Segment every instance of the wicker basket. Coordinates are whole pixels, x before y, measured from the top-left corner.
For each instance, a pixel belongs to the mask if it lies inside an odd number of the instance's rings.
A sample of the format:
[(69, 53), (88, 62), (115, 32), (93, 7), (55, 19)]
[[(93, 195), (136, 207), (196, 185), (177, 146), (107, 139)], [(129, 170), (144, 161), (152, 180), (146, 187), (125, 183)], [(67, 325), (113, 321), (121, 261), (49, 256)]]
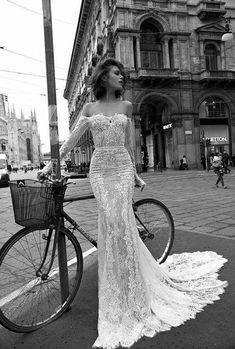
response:
[(38, 181), (27, 179), (24, 180), (10, 181), (10, 187), (15, 218), (15, 222), (23, 226), (27, 227), (32, 226), (36, 224), (40, 224), (49, 225), (49, 219), (55, 215), (55, 207), (54, 188), (51, 183), (42, 183)]

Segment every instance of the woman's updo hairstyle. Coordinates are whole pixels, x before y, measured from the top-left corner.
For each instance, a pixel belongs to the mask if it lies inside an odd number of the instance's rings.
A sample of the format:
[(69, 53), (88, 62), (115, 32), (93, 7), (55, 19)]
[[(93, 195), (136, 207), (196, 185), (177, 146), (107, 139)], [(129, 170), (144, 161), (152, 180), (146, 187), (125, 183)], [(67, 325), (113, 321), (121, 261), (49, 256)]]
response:
[[(102, 98), (106, 93), (106, 88), (104, 79), (110, 70), (111, 67), (114, 66), (118, 67), (124, 79), (124, 86), (126, 81), (126, 76), (125, 72), (124, 67), (121, 62), (120, 62), (113, 58), (108, 58), (105, 60), (100, 62), (96, 67), (92, 77), (91, 84), (95, 98), (98, 100)], [(115, 93), (117, 98), (121, 96), (122, 95), (122, 91), (117, 90)]]

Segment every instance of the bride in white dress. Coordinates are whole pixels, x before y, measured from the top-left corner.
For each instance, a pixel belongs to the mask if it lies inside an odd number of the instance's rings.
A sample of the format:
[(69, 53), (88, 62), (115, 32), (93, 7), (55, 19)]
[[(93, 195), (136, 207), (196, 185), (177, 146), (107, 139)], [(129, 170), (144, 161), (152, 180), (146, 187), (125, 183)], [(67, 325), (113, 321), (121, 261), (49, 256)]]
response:
[[(139, 237), (132, 208), (132, 201), (135, 183), (142, 189), (146, 185), (136, 172), (132, 148), (131, 123), (132, 103), (120, 99), (124, 87), (125, 79), (124, 69), (121, 63), (110, 58), (98, 65), (93, 78), (93, 91), (97, 101), (86, 105), (78, 122), (69, 138), (61, 147), (60, 154), (62, 158), (73, 148), (86, 129), (90, 128), (93, 136), (95, 147), (90, 166), (90, 180), (98, 205), (98, 277), (99, 288), (98, 337), (93, 346), (108, 349), (114, 349), (120, 346), (129, 348), (142, 336), (152, 337), (158, 333), (182, 324), (187, 320), (192, 318), (207, 305), (219, 299), (219, 295), (223, 293), (228, 282), (218, 280), (218, 271), (227, 260), (213, 251), (185, 253), (170, 256), (163, 266), (158, 264)], [(42, 172), (47, 174), (50, 169), (50, 164)]]

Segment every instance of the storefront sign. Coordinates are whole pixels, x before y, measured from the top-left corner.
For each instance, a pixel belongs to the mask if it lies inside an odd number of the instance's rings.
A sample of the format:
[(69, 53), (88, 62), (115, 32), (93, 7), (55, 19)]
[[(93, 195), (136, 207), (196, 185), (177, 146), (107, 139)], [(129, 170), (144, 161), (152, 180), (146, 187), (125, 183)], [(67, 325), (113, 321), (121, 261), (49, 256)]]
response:
[(171, 128), (172, 128), (172, 123), (168, 123), (170, 124), (163, 125), (163, 130), (165, 130)]
[(212, 137), (210, 138), (211, 142), (227, 142), (227, 137)]

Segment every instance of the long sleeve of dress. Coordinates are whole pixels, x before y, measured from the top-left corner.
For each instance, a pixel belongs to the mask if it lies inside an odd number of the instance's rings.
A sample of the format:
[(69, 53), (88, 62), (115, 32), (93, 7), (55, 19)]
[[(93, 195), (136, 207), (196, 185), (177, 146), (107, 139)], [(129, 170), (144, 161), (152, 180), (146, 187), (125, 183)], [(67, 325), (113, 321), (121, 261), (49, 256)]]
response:
[[(80, 117), (76, 125), (68, 138), (62, 145), (60, 149), (60, 159), (63, 159), (68, 152), (72, 150), (77, 143), (79, 139), (89, 127), (89, 118), (85, 116), (80, 116)], [(42, 173), (47, 174), (51, 172), (52, 167), (52, 163), (50, 161), (43, 169)]]
[(67, 153), (73, 149), (77, 143), (79, 139), (84, 133), (88, 128), (89, 124), (89, 118), (85, 116), (81, 116), (78, 121), (76, 125), (71, 133), (69, 137), (63, 144), (60, 149), (60, 158), (63, 159)]

